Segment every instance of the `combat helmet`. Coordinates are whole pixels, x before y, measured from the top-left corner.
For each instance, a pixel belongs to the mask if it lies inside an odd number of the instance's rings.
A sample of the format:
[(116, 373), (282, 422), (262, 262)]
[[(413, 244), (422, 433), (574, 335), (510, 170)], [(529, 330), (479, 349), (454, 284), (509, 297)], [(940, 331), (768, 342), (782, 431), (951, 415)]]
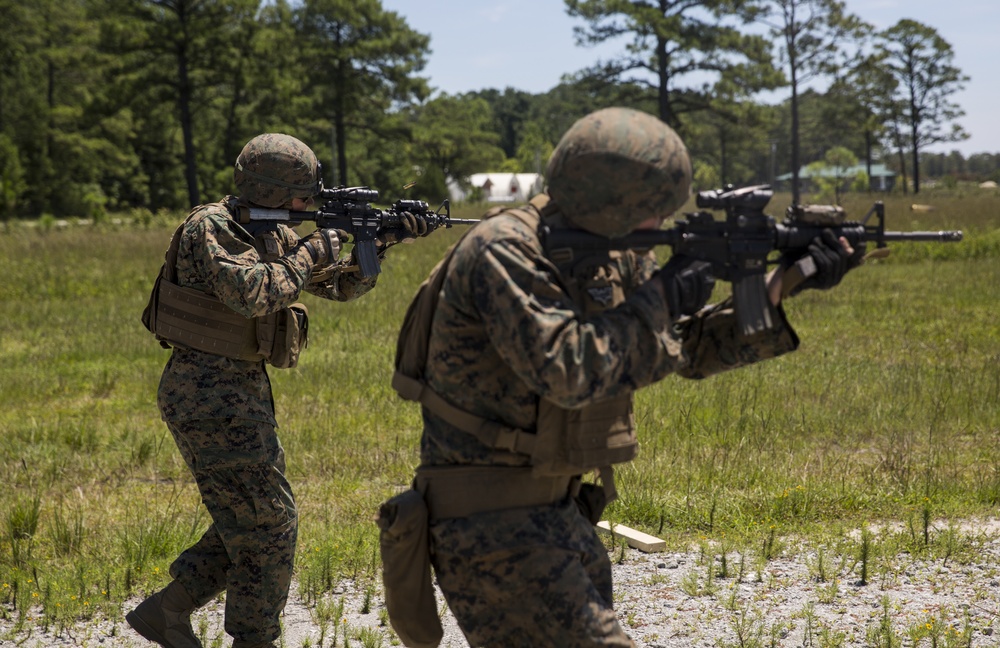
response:
[(652, 115), (627, 108), (614, 107), (596, 111), (576, 121), (563, 136), (550, 157), (546, 174), (549, 194), (567, 221), (579, 228), (607, 237), (619, 237), (629, 233), (641, 223), (654, 216), (667, 216), (683, 205), (689, 196), (692, 174), (687, 148), (673, 129)]
[(234, 181), (240, 197), (253, 204), (273, 208), (281, 207), (295, 198), (305, 198), (317, 195), (320, 191), (322, 183), (319, 163), (315, 154), (306, 144), (292, 136), (276, 133), (266, 133), (255, 137), (247, 142), (237, 159), (234, 172)]

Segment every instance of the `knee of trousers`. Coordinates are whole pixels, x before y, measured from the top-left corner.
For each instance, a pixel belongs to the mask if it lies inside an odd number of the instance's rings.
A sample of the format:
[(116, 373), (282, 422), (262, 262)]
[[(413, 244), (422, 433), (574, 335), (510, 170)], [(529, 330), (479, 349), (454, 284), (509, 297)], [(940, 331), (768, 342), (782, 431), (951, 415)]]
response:
[(226, 468), (202, 472), (198, 477), (202, 498), (220, 532), (224, 536), (236, 531), (271, 529), (275, 530), (297, 526), (297, 512), (293, 494), (283, 475), (271, 465), (264, 464), (235, 468)]

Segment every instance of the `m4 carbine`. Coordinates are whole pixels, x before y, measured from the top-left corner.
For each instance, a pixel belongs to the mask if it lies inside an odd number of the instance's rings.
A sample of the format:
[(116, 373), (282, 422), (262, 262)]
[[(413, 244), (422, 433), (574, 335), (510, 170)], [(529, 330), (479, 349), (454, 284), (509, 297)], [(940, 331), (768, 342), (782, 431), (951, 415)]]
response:
[(317, 228), (339, 230), (349, 235), (354, 245), (353, 253), (362, 275), (366, 277), (375, 276), (381, 272), (376, 241), (379, 234), (387, 230), (402, 229), (401, 213), (408, 212), (424, 219), (430, 231), (443, 227), (448, 229), (454, 225), (471, 225), (480, 221), (473, 219), (454, 219), (450, 217), (450, 203), (446, 199), (437, 210), (431, 210), (426, 202), (418, 200), (398, 200), (388, 209), (384, 210), (373, 207), (371, 203), (378, 200), (379, 192), (363, 186), (351, 187), (323, 188), (319, 195), (322, 205), (315, 211), (302, 211), (249, 207), (249, 220), (254, 221), (274, 221), (293, 225), (306, 221), (315, 221)]
[[(828, 228), (855, 246), (860, 242), (875, 243), (876, 250), (887, 247), (888, 242), (905, 241), (955, 242), (962, 240), (962, 231), (923, 231), (907, 232), (885, 231), (885, 205), (878, 200), (860, 222), (846, 221), (843, 209), (832, 205), (796, 205), (789, 208), (783, 222), (778, 223), (763, 211), (774, 194), (768, 184), (735, 189), (729, 186), (722, 189), (700, 192), (696, 198), (697, 208), (725, 211), (725, 220), (716, 220), (711, 212), (701, 211), (686, 214), (670, 229), (638, 230), (624, 237), (611, 239), (579, 230), (555, 229), (544, 232), (546, 248), (550, 254), (556, 249), (561, 252), (636, 249), (649, 249), (663, 245), (670, 246), (674, 253), (710, 263), (715, 277), (731, 283), (738, 323), (743, 335), (751, 335), (774, 327), (776, 323), (765, 285), (765, 277), (771, 253), (800, 250), (804, 253), (810, 242)], [(797, 270), (806, 278), (815, 271), (815, 267), (800, 262)], [(874, 250), (867, 256), (880, 256)]]

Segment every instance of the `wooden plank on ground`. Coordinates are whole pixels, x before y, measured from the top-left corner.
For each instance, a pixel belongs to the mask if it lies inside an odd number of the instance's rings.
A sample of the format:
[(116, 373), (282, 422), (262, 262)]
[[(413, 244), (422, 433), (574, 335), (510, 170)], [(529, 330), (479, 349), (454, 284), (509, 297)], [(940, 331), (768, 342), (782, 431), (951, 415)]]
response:
[(599, 531), (606, 533), (611, 533), (617, 537), (624, 539), (629, 546), (650, 553), (664, 551), (666, 546), (665, 541), (655, 537), (619, 524), (614, 525), (613, 530), (609, 522), (605, 521), (600, 521), (596, 526)]

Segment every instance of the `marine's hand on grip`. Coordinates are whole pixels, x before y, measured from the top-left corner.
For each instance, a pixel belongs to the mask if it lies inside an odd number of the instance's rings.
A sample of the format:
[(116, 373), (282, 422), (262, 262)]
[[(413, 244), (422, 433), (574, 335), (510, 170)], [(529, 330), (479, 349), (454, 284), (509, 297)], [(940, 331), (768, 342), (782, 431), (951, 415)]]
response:
[(712, 272), (711, 264), (682, 255), (674, 255), (661, 269), (656, 276), (662, 283), (670, 314), (674, 318), (697, 313), (710, 299), (715, 283), (715, 278)]
[(379, 231), (378, 240), (384, 245), (389, 245), (429, 235), (438, 225), (437, 219), (431, 220), (426, 214), (414, 213), (407, 211), (398, 212), (399, 222), (398, 227), (385, 228)]
[(436, 214), (401, 212), (401, 221), (408, 233), (414, 237), (425, 237), (437, 228), (439, 221)]
[(338, 230), (330, 228), (321, 228), (315, 230), (310, 234), (302, 239), (302, 245), (308, 250), (313, 261), (316, 266), (322, 266), (337, 260), (341, 249), (341, 239)]
[(839, 284), (848, 271), (861, 265), (865, 256), (866, 246), (864, 241), (859, 241), (853, 245), (842, 237), (838, 239), (832, 230), (826, 229), (812, 240), (806, 250), (788, 251), (782, 255), (781, 264), (786, 270), (786, 294), (795, 295), (803, 290), (812, 289), (827, 290)]

